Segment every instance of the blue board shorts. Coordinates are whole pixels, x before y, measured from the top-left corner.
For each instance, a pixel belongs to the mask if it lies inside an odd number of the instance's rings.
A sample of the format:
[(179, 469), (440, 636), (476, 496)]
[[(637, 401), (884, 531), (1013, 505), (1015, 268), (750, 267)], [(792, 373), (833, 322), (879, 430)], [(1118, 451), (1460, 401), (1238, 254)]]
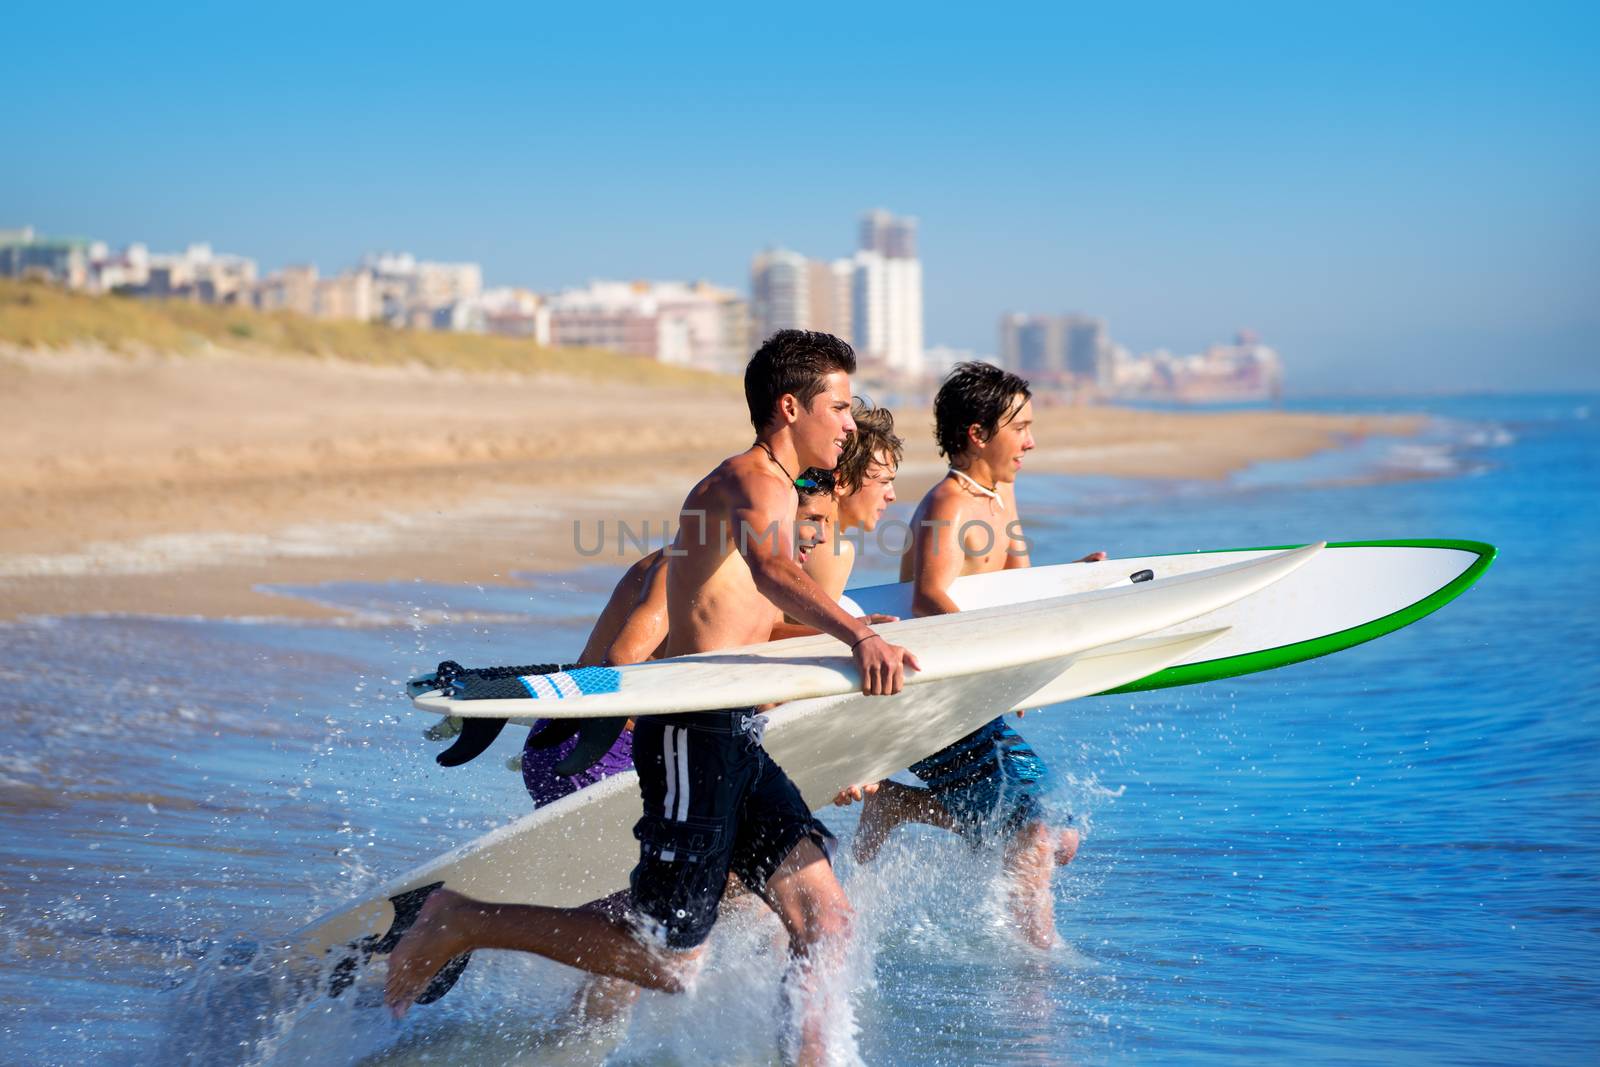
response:
[(831, 859), (835, 838), (812, 814), (796, 786), (763, 749), (760, 742), (765, 717), (746, 709), (638, 718), (634, 731), (633, 752), (645, 811), (633, 830), (640, 844), (640, 858), (629, 879), (633, 910), (673, 949), (688, 949), (703, 943), (710, 934), (730, 871), (758, 896), (791, 849), (808, 837)]
[(1044, 821), (1045, 815), (1039, 800), (1049, 778), (1049, 770), (1030, 744), (1001, 718), (997, 718), (910, 768), (926, 785), (957, 823), (957, 831), (976, 845), (996, 836), (1011, 836), (1030, 823)]

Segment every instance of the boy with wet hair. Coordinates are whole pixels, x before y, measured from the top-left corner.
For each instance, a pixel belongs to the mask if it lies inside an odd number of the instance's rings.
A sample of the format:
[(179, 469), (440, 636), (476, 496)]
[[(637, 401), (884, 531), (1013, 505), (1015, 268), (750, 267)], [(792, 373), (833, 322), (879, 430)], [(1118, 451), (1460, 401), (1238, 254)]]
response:
[[(1029, 566), (1028, 547), (1017, 512), (1014, 484), (1028, 451), (1033, 450), (1031, 389), (1024, 379), (986, 363), (963, 363), (954, 368), (939, 390), (934, 405), (936, 442), (951, 467), (921, 501), (913, 517), (911, 549), (902, 559), (901, 580), (913, 582), (913, 613), (919, 617), (959, 611), (948, 590), (957, 577)], [(1056, 944), (1050, 883), (1054, 867), (1071, 860), (1079, 841), (1076, 830), (1051, 827), (1037, 799), (1048, 773), (1042, 759), (1001, 717), (910, 768), (926, 783), (925, 789), (887, 780), (867, 796), (854, 848), (858, 860), (870, 863), (893, 827), (911, 820), (955, 831), (974, 842), (1001, 841), (1013, 916), (1027, 940), (1042, 948)], [(1104, 553), (1092, 553), (1085, 561), (1104, 558)]]

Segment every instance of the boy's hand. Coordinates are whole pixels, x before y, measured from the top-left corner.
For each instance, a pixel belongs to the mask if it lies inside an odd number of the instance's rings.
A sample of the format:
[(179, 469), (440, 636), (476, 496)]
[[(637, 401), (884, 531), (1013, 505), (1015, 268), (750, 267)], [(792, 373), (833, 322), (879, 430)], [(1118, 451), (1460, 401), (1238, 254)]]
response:
[(880, 635), (871, 634), (859, 640), (852, 650), (852, 656), (862, 677), (862, 693), (869, 696), (892, 695), (899, 693), (904, 687), (904, 669), (920, 670), (920, 666), (914, 655), (907, 649), (890, 643)]
[(1102, 551), (1096, 551), (1085, 556), (1073, 562), (1084, 563), (1104, 561), (1107, 557), (1106, 552)]
[(899, 621), (899, 617), (880, 613), (875, 613), (864, 616), (858, 617), (869, 625), (873, 625), (896, 622)]

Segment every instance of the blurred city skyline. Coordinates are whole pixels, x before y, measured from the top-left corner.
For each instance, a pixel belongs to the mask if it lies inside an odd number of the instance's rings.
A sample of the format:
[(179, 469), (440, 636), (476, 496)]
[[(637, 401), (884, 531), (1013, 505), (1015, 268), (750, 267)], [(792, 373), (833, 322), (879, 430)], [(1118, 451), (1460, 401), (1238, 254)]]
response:
[(1577, 4), (1515, 9), (1442, 5), (1395, 11), (1377, 5), (1321, 10), (1141, 8), (1136, 16), (1047, 8), (944, 23), (919, 8), (807, 8), (805, 20), (708, 7), (617, 13), (609, 23), (571, 11), (455, 10), (449, 23), (428, 9), (277, 8), (271, 23), (222, 25), (209, 13), (90, 6), (67, 17), (33, 8), (13, 12), (12, 100), (0, 132), (24, 157), (0, 171), (0, 224), (176, 248), (197, 240), (258, 257), (268, 268), (310, 260), (340, 265), (381, 247), (482, 264), (486, 281), (555, 291), (597, 278), (700, 278), (745, 289), (752, 254), (771, 246), (831, 257), (852, 249), (859, 213), (879, 205), (920, 218), (928, 343), (993, 352), (998, 318), (1008, 312), (1099, 315), (1134, 348), (1199, 348), (1248, 325), (1286, 354), (1294, 392), (1600, 386), (1600, 230), (1596, 16)]

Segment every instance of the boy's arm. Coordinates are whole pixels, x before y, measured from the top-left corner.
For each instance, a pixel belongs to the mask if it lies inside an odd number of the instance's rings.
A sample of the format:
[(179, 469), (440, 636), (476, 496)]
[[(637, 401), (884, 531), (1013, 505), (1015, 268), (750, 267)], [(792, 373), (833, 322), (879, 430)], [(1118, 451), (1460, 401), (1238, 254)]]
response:
[(661, 550), (657, 550), (634, 562), (618, 582), (590, 633), (585, 646), (577, 662), (584, 665), (597, 665), (604, 663), (608, 651), (616, 640), (645, 593), (649, 580), (662, 556)]
[[(770, 639), (774, 641), (794, 637), (814, 636), (822, 632), (814, 628), (785, 620), (774, 624)], [(858, 618), (870, 625), (900, 621), (897, 616), (875, 613)]]
[(1020, 518), (1013, 518), (1008, 524), (1005, 531), (1007, 539), (1006, 557), (1003, 569), (1019, 569), (1031, 566), (1028, 540), (1023, 532)]
[(959, 608), (948, 594), (948, 590), (962, 571), (965, 555), (957, 530), (960, 511), (958, 507), (944, 507), (937, 501), (931, 505), (914, 530), (916, 568), (913, 575), (912, 613), (918, 617), (958, 612)]
[(667, 636), (668, 620), (666, 589), (666, 559), (658, 557), (646, 573), (637, 599), (617, 635), (605, 653), (603, 663), (610, 667), (644, 662), (652, 657)]
[(1012, 516), (1007, 523), (1003, 532), (1006, 542), (1006, 558), (1002, 569), (1019, 569), (1031, 566), (1030, 546), (1023, 528), (1017, 503), (1015, 483), (1008, 483), (999, 488), (1008, 512)]

